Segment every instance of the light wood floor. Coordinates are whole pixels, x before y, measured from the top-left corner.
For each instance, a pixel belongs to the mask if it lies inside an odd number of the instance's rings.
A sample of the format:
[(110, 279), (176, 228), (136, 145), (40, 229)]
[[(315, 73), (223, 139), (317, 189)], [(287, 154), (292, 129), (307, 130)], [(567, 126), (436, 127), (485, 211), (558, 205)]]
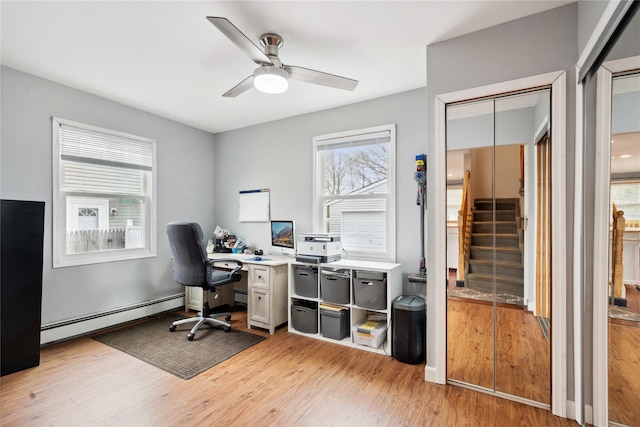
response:
[(547, 404), (551, 403), (550, 347), (536, 318), (522, 307), (506, 304), (499, 304), (496, 309), (496, 321), (498, 325), (495, 347), (497, 357), (494, 368), (494, 346), (493, 305), (483, 301), (449, 298), (447, 302), (447, 350), (448, 356), (447, 373), (448, 377), (490, 389), (494, 389), (494, 369), (495, 371), (495, 390), (512, 395)]
[(637, 401), (640, 391), (640, 325), (636, 322), (616, 321), (610, 318), (609, 327), (609, 347), (608, 351), (609, 359), (609, 420), (622, 424), (632, 426), (640, 426), (640, 406)]
[[(288, 333), (285, 326), (270, 337), (266, 331), (250, 330), (269, 338), (190, 380), (185, 381), (86, 336), (42, 349), (40, 366), (0, 378), (1, 426), (181, 426), (191, 425), (224, 426), (480, 426), (574, 426), (575, 422), (553, 416), (548, 411), (453, 386), (436, 385), (424, 381), (424, 365), (403, 364), (390, 357)], [(234, 313), (233, 328), (246, 331), (246, 314)]]

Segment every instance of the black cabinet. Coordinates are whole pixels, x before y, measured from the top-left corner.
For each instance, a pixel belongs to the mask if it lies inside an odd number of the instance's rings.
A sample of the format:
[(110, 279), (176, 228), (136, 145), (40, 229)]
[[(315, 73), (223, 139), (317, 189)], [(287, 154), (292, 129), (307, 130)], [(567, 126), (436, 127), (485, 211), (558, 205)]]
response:
[(39, 365), (40, 361), (40, 342), (43, 256), (44, 202), (8, 200), (1, 200), (0, 211), (0, 293), (1, 376)]

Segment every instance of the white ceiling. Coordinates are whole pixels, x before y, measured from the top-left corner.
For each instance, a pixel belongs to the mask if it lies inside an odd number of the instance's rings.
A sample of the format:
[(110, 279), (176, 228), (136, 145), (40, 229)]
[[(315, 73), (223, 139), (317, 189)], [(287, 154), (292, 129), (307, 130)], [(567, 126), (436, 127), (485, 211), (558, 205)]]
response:
[[(362, 101), (426, 86), (426, 45), (564, 5), (573, 1), (213, 1), (74, 1), (4, 1), (0, 2), (1, 24), (1, 64), (156, 114), (209, 132), (216, 133)], [(225, 16), (256, 44), (263, 33), (274, 32), (283, 37), (284, 45), (280, 51), (280, 59), (286, 64), (310, 68), (359, 80), (358, 88), (351, 92), (291, 80), (287, 93), (269, 96), (253, 89), (235, 98), (222, 98), (222, 94), (252, 73), (256, 65), (207, 20), (206, 16)]]

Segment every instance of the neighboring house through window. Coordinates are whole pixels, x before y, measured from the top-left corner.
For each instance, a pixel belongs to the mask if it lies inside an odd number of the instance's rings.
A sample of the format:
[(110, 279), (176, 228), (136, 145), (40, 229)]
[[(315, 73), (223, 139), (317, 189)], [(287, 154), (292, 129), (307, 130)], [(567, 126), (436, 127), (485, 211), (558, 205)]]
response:
[(384, 126), (315, 137), (313, 141), (314, 148), (314, 228), (321, 233), (340, 233), (343, 249), (352, 257), (395, 262), (396, 255), (395, 232), (395, 125)]
[(60, 267), (155, 256), (156, 250), (155, 154), (156, 150), (155, 140), (53, 117), (53, 238), (54, 242), (53, 267)]

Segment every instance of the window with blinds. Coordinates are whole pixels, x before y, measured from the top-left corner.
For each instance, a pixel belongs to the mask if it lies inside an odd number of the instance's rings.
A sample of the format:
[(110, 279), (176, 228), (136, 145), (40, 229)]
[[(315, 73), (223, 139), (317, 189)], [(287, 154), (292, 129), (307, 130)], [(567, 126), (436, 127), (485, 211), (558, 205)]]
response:
[(54, 267), (58, 267), (154, 256), (155, 252), (155, 219), (156, 205), (154, 196), (156, 142), (152, 139), (128, 134), (53, 117), (53, 163)]
[(343, 249), (352, 257), (395, 262), (396, 253), (395, 246), (395, 124), (378, 127), (315, 137), (313, 141), (314, 151), (314, 226), (317, 232), (340, 233)]

